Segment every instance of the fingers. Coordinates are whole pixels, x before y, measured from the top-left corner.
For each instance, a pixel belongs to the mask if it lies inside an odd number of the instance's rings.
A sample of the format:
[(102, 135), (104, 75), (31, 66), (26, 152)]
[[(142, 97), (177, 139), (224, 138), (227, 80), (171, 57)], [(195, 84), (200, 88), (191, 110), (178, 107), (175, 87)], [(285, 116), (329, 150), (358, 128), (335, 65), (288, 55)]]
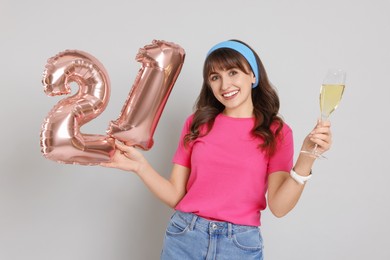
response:
[(321, 138), (312, 138), (311, 141), (316, 144), (324, 150), (328, 150), (330, 148), (332, 141), (331, 143), (331, 139), (326, 136), (325, 136)]
[(113, 168), (114, 167), (111, 162), (103, 162), (98, 165), (109, 168)]
[(319, 119), (317, 121), (317, 127), (318, 125), (322, 126), (329, 127), (331, 126), (331, 122), (329, 120), (325, 120)]
[(104, 167), (111, 168), (116, 168), (117, 166), (117, 161), (116, 163), (118, 155), (117, 153), (121, 153), (118, 151), (116, 151), (113, 157), (112, 157), (110, 161), (105, 162), (101, 162), (99, 165)]
[(310, 132), (309, 136), (310, 140), (311, 141), (319, 146), (323, 149), (325, 150), (329, 149), (332, 141), (332, 135), (331, 128), (330, 130), (331, 125), (330, 121), (323, 121), (319, 119), (314, 129)]
[(332, 139), (332, 135), (331, 131), (325, 129), (325, 130), (312, 131), (309, 135), (309, 138), (312, 140), (321, 139), (319, 140), (330, 141)]
[(119, 150), (121, 154), (131, 159), (131, 154), (134, 153), (135, 149), (136, 148), (127, 145), (121, 142), (116, 140), (115, 143), (117, 150)]
[(319, 132), (328, 131), (325, 129), (330, 129), (331, 125), (330, 121), (323, 121), (320, 119), (318, 119), (316, 124), (314, 128), (313, 129), (312, 134), (314, 131)]
[(144, 158), (141, 152), (138, 151), (134, 146), (130, 146), (116, 140), (115, 144), (118, 152), (119, 150), (120, 156), (124, 156), (124, 157), (133, 161), (137, 161), (139, 162), (144, 160)]
[(332, 142), (331, 132), (330, 132), (329, 128), (318, 128), (311, 133), (310, 137), (310, 141), (318, 145), (318, 148), (323, 151), (329, 150), (331, 146)]
[(118, 149), (124, 152), (128, 151), (130, 147), (121, 142), (117, 140), (115, 140), (115, 144)]
[(312, 141), (315, 140), (322, 140), (328, 142), (330, 142), (332, 138), (332, 134), (329, 128), (318, 128), (314, 130), (309, 134), (309, 136)]
[(318, 120), (316, 125), (313, 129), (306, 137), (302, 145), (301, 149), (305, 151), (308, 151), (314, 149), (318, 149), (318, 150), (321, 154), (326, 151), (330, 149), (332, 142), (332, 133), (330, 127), (331, 125), (329, 121), (324, 121)]
[(136, 149), (135, 146), (131, 146), (123, 143), (119, 141), (115, 140), (115, 144), (118, 149), (125, 153), (132, 153), (137, 150)]
[(310, 135), (321, 134), (325, 134), (331, 136), (331, 132), (330, 127), (331, 125), (329, 121), (319, 121), (315, 127), (310, 134)]

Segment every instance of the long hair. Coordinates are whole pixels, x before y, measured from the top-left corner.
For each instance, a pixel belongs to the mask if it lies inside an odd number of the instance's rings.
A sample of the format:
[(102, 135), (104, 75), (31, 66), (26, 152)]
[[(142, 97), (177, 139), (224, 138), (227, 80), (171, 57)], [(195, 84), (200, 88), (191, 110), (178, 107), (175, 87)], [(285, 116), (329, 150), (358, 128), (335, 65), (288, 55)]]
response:
[[(224, 105), (217, 100), (214, 95), (208, 82), (209, 75), (213, 71), (225, 69), (237, 68), (248, 74), (250, 73), (250, 65), (240, 53), (232, 49), (226, 48), (222, 48), (214, 51), (205, 59), (203, 70), (203, 84), (199, 95), (195, 104), (194, 118), (190, 127), (190, 132), (183, 138), (186, 145), (199, 137), (206, 135), (211, 129), (214, 123), (216, 116), (224, 110)], [(252, 134), (262, 140), (259, 144), (259, 149), (263, 150), (266, 154), (270, 156), (275, 152), (277, 141), (276, 139), (283, 126), (283, 120), (278, 116), (280, 104), (276, 91), (269, 82), (265, 69), (257, 53), (248, 45), (238, 40), (234, 40), (247, 46), (254, 52), (259, 70), (258, 76), (260, 77), (258, 86), (252, 89), (252, 100), (254, 108), (255, 125), (252, 130)], [(271, 124), (277, 124), (276, 130), (271, 130)]]

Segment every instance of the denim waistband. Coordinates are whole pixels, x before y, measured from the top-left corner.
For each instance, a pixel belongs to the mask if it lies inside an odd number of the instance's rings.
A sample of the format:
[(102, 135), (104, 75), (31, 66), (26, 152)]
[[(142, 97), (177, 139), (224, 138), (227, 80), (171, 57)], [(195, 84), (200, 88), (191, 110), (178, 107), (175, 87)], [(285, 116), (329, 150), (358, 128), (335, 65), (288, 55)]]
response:
[(228, 222), (209, 220), (192, 213), (188, 213), (180, 211), (176, 211), (172, 218), (178, 217), (186, 222), (189, 226), (190, 230), (196, 229), (200, 229), (208, 233), (212, 232), (213, 233), (224, 234), (230, 237), (235, 233), (239, 233), (254, 229), (260, 228), (255, 226), (239, 225)]

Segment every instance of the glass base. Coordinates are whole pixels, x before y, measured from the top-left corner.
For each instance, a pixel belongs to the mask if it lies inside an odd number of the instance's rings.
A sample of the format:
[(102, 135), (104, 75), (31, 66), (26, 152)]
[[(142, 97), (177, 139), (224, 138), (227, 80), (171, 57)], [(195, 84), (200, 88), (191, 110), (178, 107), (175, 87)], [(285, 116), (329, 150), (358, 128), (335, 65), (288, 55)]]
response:
[(308, 151), (302, 150), (299, 152), (305, 154), (313, 158), (318, 159), (326, 159), (328, 158), (323, 155), (319, 153), (314, 149), (312, 151)]

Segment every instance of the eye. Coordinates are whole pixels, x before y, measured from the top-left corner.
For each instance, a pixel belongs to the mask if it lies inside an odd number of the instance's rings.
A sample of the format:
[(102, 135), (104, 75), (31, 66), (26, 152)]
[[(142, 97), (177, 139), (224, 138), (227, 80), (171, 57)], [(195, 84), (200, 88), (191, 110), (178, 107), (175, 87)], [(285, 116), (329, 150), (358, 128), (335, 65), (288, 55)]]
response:
[(238, 75), (238, 71), (235, 69), (233, 69), (229, 71), (229, 75), (232, 76), (236, 75), (237, 73)]
[(209, 80), (210, 82), (215, 81), (219, 79), (219, 76), (215, 74), (213, 74), (209, 76)]

